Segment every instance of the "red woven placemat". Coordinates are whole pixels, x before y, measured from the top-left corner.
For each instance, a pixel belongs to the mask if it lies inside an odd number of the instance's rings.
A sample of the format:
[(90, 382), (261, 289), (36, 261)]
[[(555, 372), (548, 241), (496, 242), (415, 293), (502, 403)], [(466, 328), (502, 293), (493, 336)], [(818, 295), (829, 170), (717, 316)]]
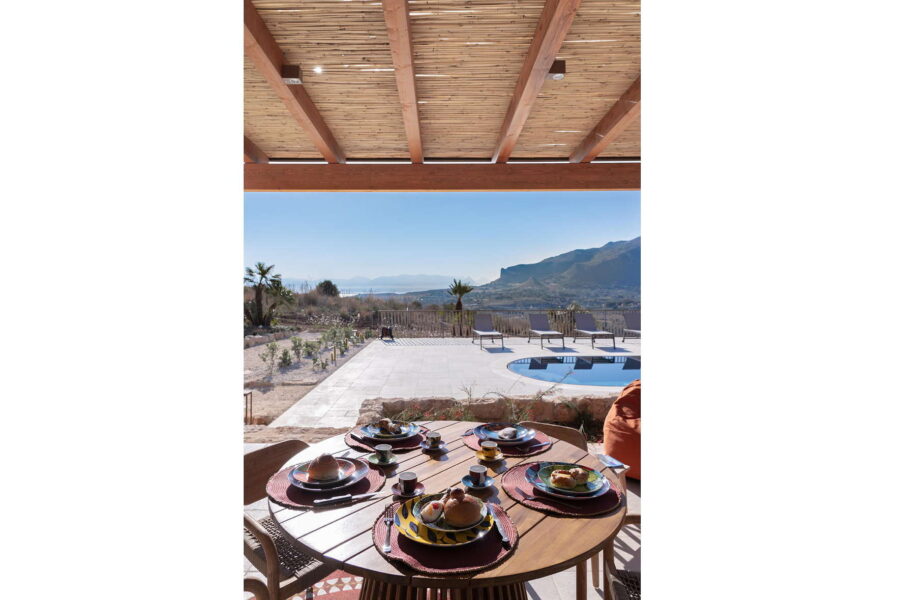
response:
[[(601, 496), (587, 500), (562, 500), (545, 494), (528, 482), (525, 471), (532, 466), (539, 463), (531, 462), (521, 464), (511, 468), (502, 476), (502, 486), (509, 496), (521, 504), (546, 513), (565, 516), (594, 516), (607, 513), (618, 508), (621, 502), (621, 492), (611, 479), (611, 489)], [(522, 493), (533, 496), (541, 500), (527, 500)]]
[[(510, 540), (510, 549), (503, 548), (499, 533), (495, 527), (480, 540), (455, 548), (429, 546), (410, 540), (399, 533), (394, 525), (390, 529), (392, 551), (387, 555), (381, 549), (388, 531), (381, 514), (373, 526), (373, 543), (380, 554), (392, 562), (404, 564), (419, 572), (433, 574), (458, 574), (478, 572), (491, 568), (505, 560), (516, 547), (519, 537), (516, 527), (504, 510), (494, 503), (495, 517), (503, 522)], [(392, 507), (395, 511), (401, 503), (396, 503)]]
[(317, 493), (304, 491), (291, 484), (289, 475), (293, 467), (289, 467), (273, 475), (267, 483), (266, 490), (270, 499), (277, 503), (290, 508), (307, 508), (315, 506), (313, 500), (349, 494), (363, 494), (380, 490), (385, 481), (385, 476), (377, 469), (370, 469), (366, 477), (349, 487), (334, 491)]
[[(514, 446), (497, 446), (501, 453), (506, 457), (523, 457), (535, 455), (545, 452), (552, 448), (552, 444), (535, 449), (532, 447), (541, 443), (550, 441), (550, 438), (545, 434), (537, 431), (535, 437), (525, 444)], [(464, 443), (470, 448), (477, 451), (481, 449), (480, 444), (481, 440), (474, 434), (472, 434), (464, 437)]]
[(350, 447), (363, 452), (374, 452), (374, 446), (383, 443), (391, 444), (394, 453), (404, 453), (419, 449), (419, 447), (429, 429), (421, 426), (419, 434), (407, 439), (396, 442), (391, 442), (386, 440), (383, 442), (361, 442), (351, 437), (349, 433), (355, 433), (363, 437), (362, 430), (358, 427), (352, 430), (345, 435), (345, 443)]

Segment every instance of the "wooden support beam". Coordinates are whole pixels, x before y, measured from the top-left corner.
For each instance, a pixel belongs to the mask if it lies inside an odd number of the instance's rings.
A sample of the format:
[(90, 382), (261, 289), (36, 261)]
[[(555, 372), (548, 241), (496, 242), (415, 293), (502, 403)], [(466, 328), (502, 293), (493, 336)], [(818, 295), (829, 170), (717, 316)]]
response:
[(287, 85), (282, 79), (283, 54), (261, 17), (250, 0), (245, 0), (244, 19), (244, 44), (245, 52), (301, 127), (310, 137), (313, 143), (329, 163), (342, 163), (346, 160), (343, 152), (303, 85)]
[(523, 164), (380, 164), (311, 165), (307, 164), (260, 164), (248, 163), (243, 166), (245, 191), (536, 191), (587, 190), (640, 190), (640, 163), (591, 163)]
[(501, 129), (497, 146), (492, 158), (493, 162), (505, 163), (509, 158), (553, 62), (573, 21), (581, 0), (546, 0), (541, 16), (521, 71)]
[(641, 91), (640, 76), (638, 76), (628, 89), (602, 118), (591, 132), (584, 139), (569, 157), (569, 162), (590, 162), (611, 145), (640, 114)]
[(381, 0), (385, 18), (404, 123), (412, 163), (422, 163), (424, 158), (419, 123), (417, 98), (415, 86), (415, 76), (407, 0)]
[(269, 162), (269, 157), (252, 142), (248, 137), (244, 136), (244, 162), (262, 163), (264, 164)]

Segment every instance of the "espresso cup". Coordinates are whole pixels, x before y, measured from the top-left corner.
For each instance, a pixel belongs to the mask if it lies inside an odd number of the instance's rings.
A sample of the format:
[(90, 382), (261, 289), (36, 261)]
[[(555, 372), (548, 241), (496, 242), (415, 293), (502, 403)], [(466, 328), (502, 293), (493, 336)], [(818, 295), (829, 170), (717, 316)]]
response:
[(483, 441), (481, 444), (482, 452), (485, 457), (492, 458), (496, 456), (498, 451), (498, 446), (496, 442), (490, 441)]
[(404, 495), (408, 495), (414, 493), (417, 483), (417, 475), (413, 472), (403, 472), (398, 475), (399, 482), (401, 491)]
[(441, 434), (435, 431), (431, 431), (427, 433), (426, 437), (428, 444), (431, 448), (438, 448), (441, 443)]
[(389, 462), (391, 456), (392, 446), (388, 444), (380, 444), (375, 446), (375, 451), (378, 457), (379, 462), (382, 463)]
[(469, 473), (471, 479), (474, 484), (480, 486), (484, 486), (487, 476), (487, 468), (482, 465), (474, 465), (470, 466)]

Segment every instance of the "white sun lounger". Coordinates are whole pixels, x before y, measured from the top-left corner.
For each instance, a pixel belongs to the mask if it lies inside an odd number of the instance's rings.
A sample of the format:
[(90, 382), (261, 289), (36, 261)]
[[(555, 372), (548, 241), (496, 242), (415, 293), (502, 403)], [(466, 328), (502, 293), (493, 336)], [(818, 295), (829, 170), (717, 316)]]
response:
[(573, 345), (578, 337), (590, 337), (592, 350), (594, 347), (594, 342), (595, 338), (611, 339), (615, 349), (615, 335), (610, 332), (598, 329), (594, 317), (589, 313), (575, 313), (575, 332), (573, 335)]
[(532, 337), (538, 337), (541, 342), (541, 348), (543, 348), (543, 343), (544, 339), (560, 338), (564, 349), (565, 347), (564, 337), (561, 332), (551, 329), (548, 318), (546, 314), (528, 314), (531, 330), (529, 334), (528, 342), (530, 343)]
[(473, 337), (472, 344), (477, 336), (480, 342), (480, 346), (483, 350), (483, 338), (490, 338), (492, 342), (499, 337), (501, 343), (501, 347), (505, 349), (503, 338), (503, 334), (495, 329), (492, 322), (492, 313), (475, 314), (475, 323), (473, 329)]
[(628, 334), (634, 334), (629, 337), (634, 337), (641, 338), (641, 317), (640, 312), (630, 311), (632, 312), (624, 312), (623, 314), (625, 322), (625, 327), (623, 331), (623, 336), (622, 341), (624, 342)]

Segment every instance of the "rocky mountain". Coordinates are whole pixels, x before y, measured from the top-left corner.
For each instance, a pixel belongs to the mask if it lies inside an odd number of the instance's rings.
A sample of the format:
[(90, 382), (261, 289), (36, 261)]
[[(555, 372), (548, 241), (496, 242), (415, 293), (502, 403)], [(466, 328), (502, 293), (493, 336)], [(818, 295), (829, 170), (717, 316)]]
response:
[[(477, 288), (463, 299), (466, 308), (485, 309), (508, 309), (564, 307), (573, 302), (592, 308), (624, 308), (640, 305), (640, 237), (631, 240), (610, 242), (599, 248), (575, 250), (534, 263), (515, 265), (501, 269), (501, 277)], [(444, 288), (402, 295), (405, 301), (418, 301), (423, 305), (444, 304), (453, 300)]]
[(640, 236), (632, 240), (611, 242), (599, 248), (580, 249), (545, 259), (537, 263), (517, 265), (501, 269), (500, 278), (482, 287), (505, 287), (516, 284), (540, 284), (546, 286), (555, 284), (572, 288), (609, 287), (640, 287)]

